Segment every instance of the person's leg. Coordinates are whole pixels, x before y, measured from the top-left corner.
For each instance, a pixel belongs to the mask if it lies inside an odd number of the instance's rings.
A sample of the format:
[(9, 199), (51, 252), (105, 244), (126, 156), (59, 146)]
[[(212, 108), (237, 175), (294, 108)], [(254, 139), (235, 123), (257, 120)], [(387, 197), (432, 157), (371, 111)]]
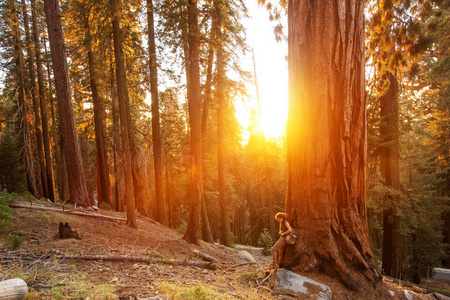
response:
[(286, 245), (283, 238), (283, 240), (284, 244), (283, 242), (282, 246), (279, 247), (278, 252), (278, 263), (277, 261), (278, 266), (281, 266), (281, 263), (283, 259), (284, 252)]
[(274, 264), (278, 264), (278, 250), (283, 247), (285, 246), (285, 242), (283, 237), (280, 237), (276, 243), (274, 245), (272, 249), (273, 262)]

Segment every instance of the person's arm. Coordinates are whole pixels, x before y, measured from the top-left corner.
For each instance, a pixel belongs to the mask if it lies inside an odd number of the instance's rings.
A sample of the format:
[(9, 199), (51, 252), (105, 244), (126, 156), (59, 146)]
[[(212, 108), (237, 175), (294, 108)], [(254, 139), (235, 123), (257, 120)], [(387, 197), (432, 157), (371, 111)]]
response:
[(286, 222), (285, 220), (285, 224), (287, 228), (288, 229), (284, 232), (281, 232), (280, 235), (283, 236), (287, 235), (292, 232), (292, 228), (287, 220)]

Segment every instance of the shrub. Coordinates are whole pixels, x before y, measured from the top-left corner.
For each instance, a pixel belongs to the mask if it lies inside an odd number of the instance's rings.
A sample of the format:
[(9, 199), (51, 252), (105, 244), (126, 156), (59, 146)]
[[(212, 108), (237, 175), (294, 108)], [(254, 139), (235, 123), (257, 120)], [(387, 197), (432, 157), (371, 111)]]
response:
[(19, 236), (21, 235), (13, 234), (9, 234), (7, 238), (6, 245), (10, 248), (14, 250), (19, 248), (23, 242), (23, 237)]
[(12, 218), (11, 214), (12, 210), (8, 205), (12, 201), (13, 197), (5, 190), (1, 191), (0, 192), (0, 231), (4, 230), (5, 231), (9, 230), (9, 229), (11, 225)]
[(257, 285), (258, 281), (258, 275), (256, 271), (250, 271), (252, 272), (248, 272), (242, 273), (239, 277), (239, 281), (244, 284), (251, 286), (253, 286)]
[(273, 245), (273, 240), (271, 235), (268, 229), (266, 228), (264, 228), (257, 242), (259, 246), (263, 248), (262, 254), (267, 256), (271, 254), (271, 249)]
[(229, 239), (230, 245), (233, 249), (236, 245), (236, 242), (237, 238), (235, 234), (233, 233), (235, 232), (230, 231), (229, 235)]
[(202, 285), (198, 285), (196, 286), (191, 288), (187, 291), (181, 294), (181, 298), (187, 299), (204, 300), (213, 299), (213, 294), (209, 289), (202, 286)]

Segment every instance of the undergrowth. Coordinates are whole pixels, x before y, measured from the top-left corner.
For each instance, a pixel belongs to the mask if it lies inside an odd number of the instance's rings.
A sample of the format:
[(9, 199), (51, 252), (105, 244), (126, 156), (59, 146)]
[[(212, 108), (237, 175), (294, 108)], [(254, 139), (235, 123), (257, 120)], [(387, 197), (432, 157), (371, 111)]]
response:
[(267, 256), (271, 254), (271, 249), (273, 245), (273, 240), (271, 235), (268, 229), (266, 228), (264, 228), (257, 242), (259, 246), (263, 248), (262, 253)]
[(38, 260), (31, 263), (22, 264), (18, 262), (14, 264), (6, 266), (1, 270), (4, 275), (5, 279), (12, 278), (20, 278), (27, 282), (29, 290), (24, 299), (119, 299), (114, 293), (116, 286), (112, 284), (92, 284), (90, 275), (86, 273), (77, 271), (75, 266), (62, 264), (55, 260)]
[(199, 284), (195, 286), (191, 287), (182, 286), (163, 282), (161, 288), (160, 292), (164, 295), (170, 299), (177, 300), (185, 299), (188, 300), (197, 300), (228, 299), (236, 299), (231, 295), (226, 295), (216, 291), (211, 287)]
[(19, 249), (23, 242), (23, 237), (19, 235), (15, 234), (11, 234), (7, 236), (5, 244), (6, 244), (6, 246), (12, 250), (14, 250)]
[(6, 231), (10, 229), (12, 220), (13, 219), (11, 215), (12, 211), (12, 209), (8, 206), (11, 201), (13, 200), (13, 196), (6, 191), (7, 190), (4, 190), (0, 191), (0, 231)]

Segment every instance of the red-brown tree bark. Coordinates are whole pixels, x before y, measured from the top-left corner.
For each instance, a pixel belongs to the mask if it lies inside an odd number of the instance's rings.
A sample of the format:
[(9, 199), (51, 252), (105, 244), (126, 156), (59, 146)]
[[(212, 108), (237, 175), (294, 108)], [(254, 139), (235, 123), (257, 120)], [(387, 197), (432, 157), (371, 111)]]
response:
[[(49, 91), (48, 95), (51, 108), (52, 124), (52, 134), (54, 147), (54, 151), (56, 158), (56, 175), (54, 174), (55, 181), (54, 184), (58, 190), (58, 196), (60, 201), (67, 202), (69, 199), (67, 189), (68, 191), (67, 175), (64, 158), (62, 152), (62, 140), (60, 134), (60, 132), (56, 129), (60, 128), (59, 121), (56, 116), (55, 109), (55, 104), (53, 96), (53, 90), (50, 64), (51, 60), (46, 60), (47, 75), (47, 79)], [(33, 19), (37, 21), (37, 17), (36, 6), (35, 0), (31, 0)], [(48, 57), (48, 53), (46, 44), (44, 41), (44, 51), (45, 57)], [(56, 190), (55, 192), (55, 198), (56, 196)]]
[(98, 91), (97, 74), (92, 46), (92, 39), (89, 21), (89, 16), (90, 14), (89, 9), (86, 9), (85, 22), (85, 37), (88, 56), (89, 73), (90, 79), (90, 84), (92, 95), (94, 114), (95, 139), (96, 145), (96, 154), (98, 170), (97, 174), (98, 176), (98, 185), (97, 189), (98, 201), (98, 205), (105, 202), (112, 206), (111, 187), (107, 157), (104, 134), (104, 110), (103, 103)]
[(36, 83), (36, 71), (34, 59), (32, 52), (32, 43), (29, 30), (28, 17), (26, 10), (26, 6), (24, 2), (22, 2), (24, 21), (24, 25), (26, 40), (26, 45), (28, 60), (27, 58), (28, 64), (31, 94), (34, 116), (34, 130), (36, 141), (35, 153), (36, 161), (37, 183), (38, 190), (42, 196), (49, 197), (46, 169), (46, 163), (44, 153), (42, 126), (40, 108), (41, 110), (40, 98), (36, 94), (38, 90)]
[(39, 197), (40, 195), (37, 189), (33, 159), (31, 148), (30, 148), (28, 123), (27, 118), (27, 105), (25, 99), (25, 94), (24, 87), (25, 83), (24, 74), (24, 61), (21, 43), (20, 35), (17, 12), (15, 5), (16, 5), (14, 0), (10, 0), (9, 6), (11, 10), (11, 16), (13, 27), (14, 50), (13, 55), (15, 64), (15, 68), (14, 72), (17, 79), (18, 104), (20, 120), (20, 125), (23, 144), (23, 156), (27, 181), (27, 190), (36, 197)]
[[(386, 185), (400, 192), (400, 155), (399, 151), (400, 145), (399, 133), (398, 100), (398, 80), (392, 73), (388, 72), (383, 78), (389, 82), (389, 86), (385, 93), (379, 98), (380, 104), (380, 116), (381, 120), (380, 127), (380, 137), (382, 140), (382, 144), (379, 148), (380, 158), (380, 169)], [(385, 196), (383, 208), (383, 231), (382, 264), (385, 275), (400, 278), (401, 274), (401, 247), (402, 239), (399, 232), (400, 224), (400, 218), (396, 214), (396, 204), (399, 203), (400, 198), (399, 194)]]
[[(34, 52), (36, 63), (36, 67), (38, 83), (38, 92), (41, 118), (43, 142), (44, 147), (45, 165), (46, 170), (45, 175), (46, 175), (47, 197), (54, 202), (56, 201), (54, 181), (53, 163), (48, 122), (48, 113), (46, 94), (46, 87), (44, 81), (44, 72), (41, 57), (41, 48), (39, 35), (39, 31), (37, 23), (37, 17), (35, 0), (31, 0), (32, 12), (32, 24), (33, 32)], [(34, 60), (30, 59), (30, 63), (34, 65)], [(23, 1), (23, 6), (26, 7), (24, 0)], [(28, 21), (24, 22), (28, 24)], [(28, 18), (24, 18), (24, 20)]]
[(166, 225), (168, 224), (167, 213), (163, 191), (163, 176), (162, 153), (162, 146), (160, 124), (159, 108), (158, 89), (157, 57), (156, 52), (154, 21), (153, 2), (152, 0), (147, 0), (148, 33), (149, 43), (150, 88), (152, 103), (151, 107), (152, 111), (152, 132), (154, 164), (155, 180), (156, 212), (156, 220), (161, 223)]
[(221, 245), (230, 246), (230, 233), (228, 211), (228, 200), (226, 191), (225, 170), (225, 144), (224, 146), (225, 138), (225, 98), (224, 91), (225, 69), (224, 52), (220, 44), (217, 53), (217, 75), (216, 96), (218, 103), (218, 110), (217, 114), (218, 120), (217, 128), (218, 148), (218, 172), (219, 194), (219, 199), (221, 219)]
[(188, 243), (197, 243), (198, 239), (199, 221), (201, 201), (203, 192), (202, 173), (202, 154), (201, 131), (201, 106), (200, 85), (199, 62), (199, 50), (200, 42), (199, 37), (197, 0), (188, 0), (188, 40), (189, 47), (188, 66), (187, 70), (188, 74), (188, 101), (191, 147), (191, 171), (190, 204), (190, 210), (187, 229), (183, 237)]
[(129, 127), (128, 119), (129, 109), (127, 109), (127, 102), (128, 92), (126, 84), (126, 79), (124, 62), (122, 46), (120, 25), (119, 16), (118, 18), (120, 0), (112, 0), (111, 7), (112, 5), (114, 19), (113, 20), (113, 27), (114, 49), (116, 64), (116, 74), (119, 108), (120, 121), (121, 129), (122, 147), (124, 163), (125, 179), (125, 195), (127, 210), (127, 221), (130, 226), (136, 228), (137, 226), (136, 220), (135, 203), (132, 168), (132, 156), (131, 158)]
[[(119, 105), (118, 100), (115, 93), (115, 79), (114, 66), (111, 61), (111, 99), (112, 105), (113, 135), (113, 152), (114, 174), (115, 182), (114, 186), (115, 196), (115, 211), (123, 212), (125, 208), (125, 205), (123, 189), (120, 188), (124, 180), (123, 171), (123, 163), (120, 159), (121, 149), (120, 132), (119, 109)], [(110, 60), (112, 61), (112, 57)]]
[(295, 270), (312, 271), (321, 271), (338, 278), (346, 287), (355, 290), (359, 287), (358, 274), (363, 274), (370, 282), (381, 279), (374, 264), (369, 242), (366, 208), (366, 176), (367, 142), (364, 71), (364, 2), (360, 0), (334, 1), (309, 1), (293, 0), (289, 2), (288, 15), (289, 110), (287, 131), (288, 145), (288, 185), (286, 210), (293, 226), (299, 230), (299, 239), (296, 245), (287, 249), (283, 265)]
[[(217, 25), (217, 19), (214, 15), (214, 13), (212, 10), (211, 30), (210, 28), (209, 45), (206, 71), (205, 92), (204, 90), (202, 117), (201, 125), (202, 147), (202, 157), (203, 163), (202, 167), (204, 167), (205, 149), (205, 143), (209, 113), (209, 107), (212, 96), (212, 81), (214, 58), (216, 37)], [(201, 225), (202, 239), (206, 242), (213, 243), (214, 241), (211, 230), (207, 208), (207, 197), (204, 190), (201, 201)]]
[(89, 206), (90, 204), (85, 178), (81, 153), (75, 121), (71, 93), (70, 83), (68, 73), (67, 59), (65, 50), (60, 8), (57, 0), (45, 0), (44, 3), (50, 46), (51, 55), (56, 89), (59, 116), (64, 153), (67, 169), (70, 197), (71, 201), (81, 206)]

